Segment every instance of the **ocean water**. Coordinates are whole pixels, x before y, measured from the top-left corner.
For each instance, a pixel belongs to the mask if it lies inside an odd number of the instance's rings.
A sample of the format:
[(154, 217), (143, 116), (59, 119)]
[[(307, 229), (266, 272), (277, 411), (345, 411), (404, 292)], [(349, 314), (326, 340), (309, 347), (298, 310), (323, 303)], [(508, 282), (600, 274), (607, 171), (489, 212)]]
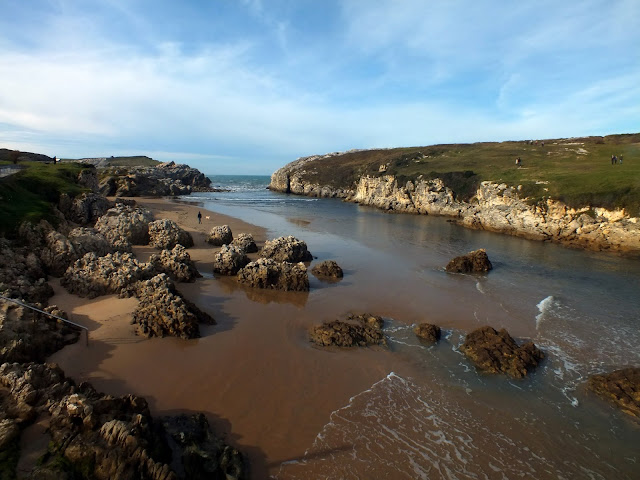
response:
[[(338, 317), (346, 309), (383, 315), (390, 350), (401, 363), (401, 371), (391, 371), (332, 413), (302, 458), (281, 463), (274, 478), (490, 478), (578, 478), (611, 479), (640, 478), (640, 425), (587, 392), (584, 384), (590, 375), (628, 366), (640, 366), (640, 259), (583, 251), (486, 232), (464, 229), (440, 217), (396, 215), (334, 199), (316, 199), (268, 191), (268, 176), (211, 176), (214, 186), (230, 191), (192, 194), (182, 200), (201, 203), (205, 209), (236, 217), (266, 228), (271, 238), (290, 234), (306, 241), (316, 260), (334, 259), (345, 269), (345, 280), (328, 286), (311, 277), (311, 292), (298, 307), (303, 313), (321, 311)], [(484, 324), (506, 329), (519, 340), (533, 340), (547, 355), (541, 367), (527, 379), (517, 381), (477, 372), (458, 350), (466, 333)], [(451, 257), (485, 247), (495, 269), (483, 276), (449, 275), (442, 269)], [(422, 345), (412, 333), (413, 325), (425, 321), (442, 326), (445, 337), (435, 346)]]

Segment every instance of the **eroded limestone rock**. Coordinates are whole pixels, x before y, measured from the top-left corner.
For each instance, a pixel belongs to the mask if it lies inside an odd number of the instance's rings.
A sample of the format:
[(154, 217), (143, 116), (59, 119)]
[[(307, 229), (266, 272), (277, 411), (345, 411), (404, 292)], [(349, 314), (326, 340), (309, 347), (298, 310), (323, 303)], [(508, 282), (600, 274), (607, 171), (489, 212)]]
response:
[(343, 270), (335, 261), (331, 260), (326, 260), (314, 265), (311, 271), (317, 277), (323, 279), (338, 279), (343, 278)]
[(479, 249), (468, 253), (468, 254), (456, 257), (448, 263), (445, 269), (447, 272), (462, 273), (484, 273), (490, 271), (493, 267), (488, 257), (485, 249)]
[(261, 258), (256, 261), (248, 264), (238, 272), (237, 277), (239, 282), (249, 286), (257, 288), (282, 290), (289, 291), (309, 291), (309, 281), (306, 266), (301, 262), (296, 264), (287, 262), (277, 262), (272, 259)]
[(149, 244), (154, 247), (160, 249), (171, 249), (179, 244), (186, 248), (191, 248), (194, 244), (191, 234), (179, 227), (177, 223), (168, 219), (162, 219), (150, 222), (148, 228), (150, 241)]
[(307, 247), (306, 243), (292, 236), (284, 236), (272, 240), (266, 241), (264, 246), (260, 253), (262, 257), (274, 260), (280, 262), (290, 262), (290, 263), (311, 261), (313, 258)]
[(386, 345), (386, 340), (382, 330), (384, 322), (381, 317), (368, 314), (362, 314), (360, 315), (350, 315), (345, 321), (337, 320), (325, 323), (311, 327), (309, 331), (310, 337), (310, 341), (321, 346), (335, 346), (346, 347), (359, 346)]
[(241, 250), (245, 253), (253, 253), (258, 252), (258, 248), (251, 234), (241, 233), (230, 243)]
[(220, 246), (231, 243), (233, 239), (232, 231), (228, 225), (223, 225), (221, 226), (214, 226), (211, 230), (207, 239), (207, 242), (215, 246)]
[(224, 275), (235, 275), (250, 262), (244, 251), (240, 248), (233, 245), (223, 245), (217, 253), (215, 254), (213, 262), (213, 269), (214, 273), (218, 273)]
[(165, 273), (174, 280), (178, 282), (192, 282), (202, 276), (198, 271), (191, 259), (189, 254), (184, 246), (179, 244), (170, 250), (164, 250), (159, 254), (155, 254), (151, 255), (149, 262), (154, 268), (157, 273)]
[(426, 323), (422, 323), (415, 326), (413, 330), (414, 332), (420, 339), (430, 343), (436, 343), (440, 339), (441, 335), (441, 331), (440, 327), (432, 324)]
[(588, 388), (604, 398), (610, 401), (624, 412), (640, 419), (640, 368), (626, 368), (614, 371), (607, 374), (597, 375), (590, 377), (588, 383)]

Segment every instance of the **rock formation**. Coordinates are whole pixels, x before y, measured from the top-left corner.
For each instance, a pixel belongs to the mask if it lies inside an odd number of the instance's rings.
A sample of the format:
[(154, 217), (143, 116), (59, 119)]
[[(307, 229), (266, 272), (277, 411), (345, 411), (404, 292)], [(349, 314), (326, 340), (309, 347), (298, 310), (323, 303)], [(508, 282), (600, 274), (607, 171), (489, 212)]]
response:
[(149, 262), (157, 273), (164, 273), (177, 282), (193, 282), (202, 276), (196, 268), (189, 254), (184, 246), (178, 244), (171, 250), (164, 250), (159, 254), (155, 254), (151, 255)]
[(589, 378), (588, 384), (588, 388), (604, 398), (610, 401), (624, 412), (635, 417), (640, 418), (640, 368), (626, 368), (614, 371), (610, 373), (601, 375), (595, 375)]
[(52, 288), (46, 281), (46, 274), (41, 261), (33, 249), (23, 247), (17, 248), (4, 239), (0, 238), (0, 295), (10, 298), (22, 299), (31, 303), (45, 303), (54, 293)]
[(267, 241), (260, 253), (262, 257), (274, 260), (280, 262), (302, 262), (311, 261), (313, 258), (307, 247), (306, 243), (292, 236), (286, 236)]
[(98, 218), (105, 214), (109, 209), (114, 207), (115, 204), (104, 196), (96, 193), (84, 193), (72, 199), (66, 194), (61, 195), (59, 202), (59, 208), (68, 220), (77, 224), (84, 226), (94, 225)]
[(544, 354), (531, 341), (519, 346), (504, 328), (498, 331), (488, 326), (479, 328), (468, 334), (460, 349), (475, 363), (478, 368), (491, 373), (505, 373), (515, 378), (522, 378), (535, 369), (544, 358)]
[(309, 283), (306, 266), (301, 262), (296, 264), (287, 262), (277, 262), (272, 259), (261, 258), (256, 261), (248, 264), (238, 272), (237, 278), (240, 283), (256, 288), (273, 289), (289, 291), (309, 291)]
[(213, 272), (223, 275), (235, 275), (250, 262), (250, 260), (242, 249), (234, 245), (223, 245), (217, 253), (215, 254), (213, 262)]
[(415, 326), (413, 330), (417, 337), (426, 342), (431, 343), (436, 343), (440, 339), (441, 335), (441, 331), (440, 327), (432, 324), (426, 323), (422, 323)]
[(162, 219), (160, 220), (153, 221), (148, 224), (148, 231), (150, 240), (149, 244), (154, 247), (160, 249), (171, 249), (179, 244), (186, 248), (191, 248), (194, 244), (191, 234), (182, 229), (176, 222), (168, 219)]
[(145, 245), (149, 243), (149, 223), (153, 221), (153, 215), (149, 210), (121, 203), (117, 203), (115, 207), (108, 210), (106, 214), (100, 217), (95, 224), (95, 228), (101, 233), (114, 245), (120, 244), (123, 238), (135, 245)]
[(336, 320), (311, 327), (309, 331), (310, 341), (321, 346), (336, 346), (345, 347), (379, 345), (386, 345), (386, 340), (382, 331), (383, 321), (381, 317), (367, 314), (351, 315), (345, 321)]
[(456, 257), (448, 263), (445, 269), (447, 272), (462, 273), (484, 273), (490, 271), (493, 267), (488, 257), (485, 249), (478, 249), (465, 255)]
[(331, 260), (326, 260), (314, 265), (311, 271), (317, 277), (323, 279), (338, 279), (343, 278), (343, 270), (335, 261)]
[(220, 226), (214, 226), (211, 230), (207, 239), (207, 242), (215, 246), (220, 246), (231, 243), (233, 239), (233, 236), (230, 227), (227, 225)]
[(251, 234), (244, 233), (240, 233), (236, 238), (232, 240), (231, 245), (237, 247), (245, 253), (253, 253), (258, 252), (258, 248)]

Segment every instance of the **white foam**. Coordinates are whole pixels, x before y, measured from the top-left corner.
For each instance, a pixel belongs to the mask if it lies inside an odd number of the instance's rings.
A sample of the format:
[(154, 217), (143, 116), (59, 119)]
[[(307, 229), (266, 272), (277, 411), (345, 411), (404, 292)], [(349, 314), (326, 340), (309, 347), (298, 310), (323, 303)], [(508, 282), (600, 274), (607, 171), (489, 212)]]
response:
[(536, 329), (539, 330), (541, 324), (546, 315), (555, 307), (557, 306), (558, 302), (554, 296), (550, 295), (545, 298), (536, 305), (540, 313), (536, 317)]

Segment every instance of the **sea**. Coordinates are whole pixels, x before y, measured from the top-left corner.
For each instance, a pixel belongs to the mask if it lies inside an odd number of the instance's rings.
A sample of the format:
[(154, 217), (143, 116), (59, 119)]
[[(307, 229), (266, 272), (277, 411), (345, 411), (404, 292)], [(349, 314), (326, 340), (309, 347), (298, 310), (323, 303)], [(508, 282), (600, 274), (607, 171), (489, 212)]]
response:
[[(463, 228), (442, 217), (388, 213), (335, 199), (318, 199), (269, 191), (269, 176), (210, 176), (213, 186), (225, 191), (187, 195), (181, 201), (194, 202), (211, 211), (232, 216), (267, 229), (269, 239), (290, 234), (306, 242), (316, 261), (332, 259), (342, 266), (346, 275), (340, 283), (326, 284), (310, 275), (311, 290), (305, 300), (295, 306), (303, 312), (322, 310), (338, 314), (346, 307), (384, 316), (388, 348), (399, 365), (333, 411), (301, 457), (282, 462), (273, 472), (272, 479), (342, 479), (635, 479), (640, 478), (640, 423), (586, 390), (588, 376), (640, 364), (640, 258), (586, 251), (499, 234)], [(482, 325), (505, 329), (520, 342), (531, 340), (546, 354), (542, 365), (529, 377), (519, 380), (478, 372), (459, 350), (466, 333)], [(452, 257), (484, 247), (495, 269), (484, 275), (448, 274), (443, 268)], [(436, 345), (424, 345), (414, 336), (412, 327), (424, 321), (442, 326), (444, 338)]]

